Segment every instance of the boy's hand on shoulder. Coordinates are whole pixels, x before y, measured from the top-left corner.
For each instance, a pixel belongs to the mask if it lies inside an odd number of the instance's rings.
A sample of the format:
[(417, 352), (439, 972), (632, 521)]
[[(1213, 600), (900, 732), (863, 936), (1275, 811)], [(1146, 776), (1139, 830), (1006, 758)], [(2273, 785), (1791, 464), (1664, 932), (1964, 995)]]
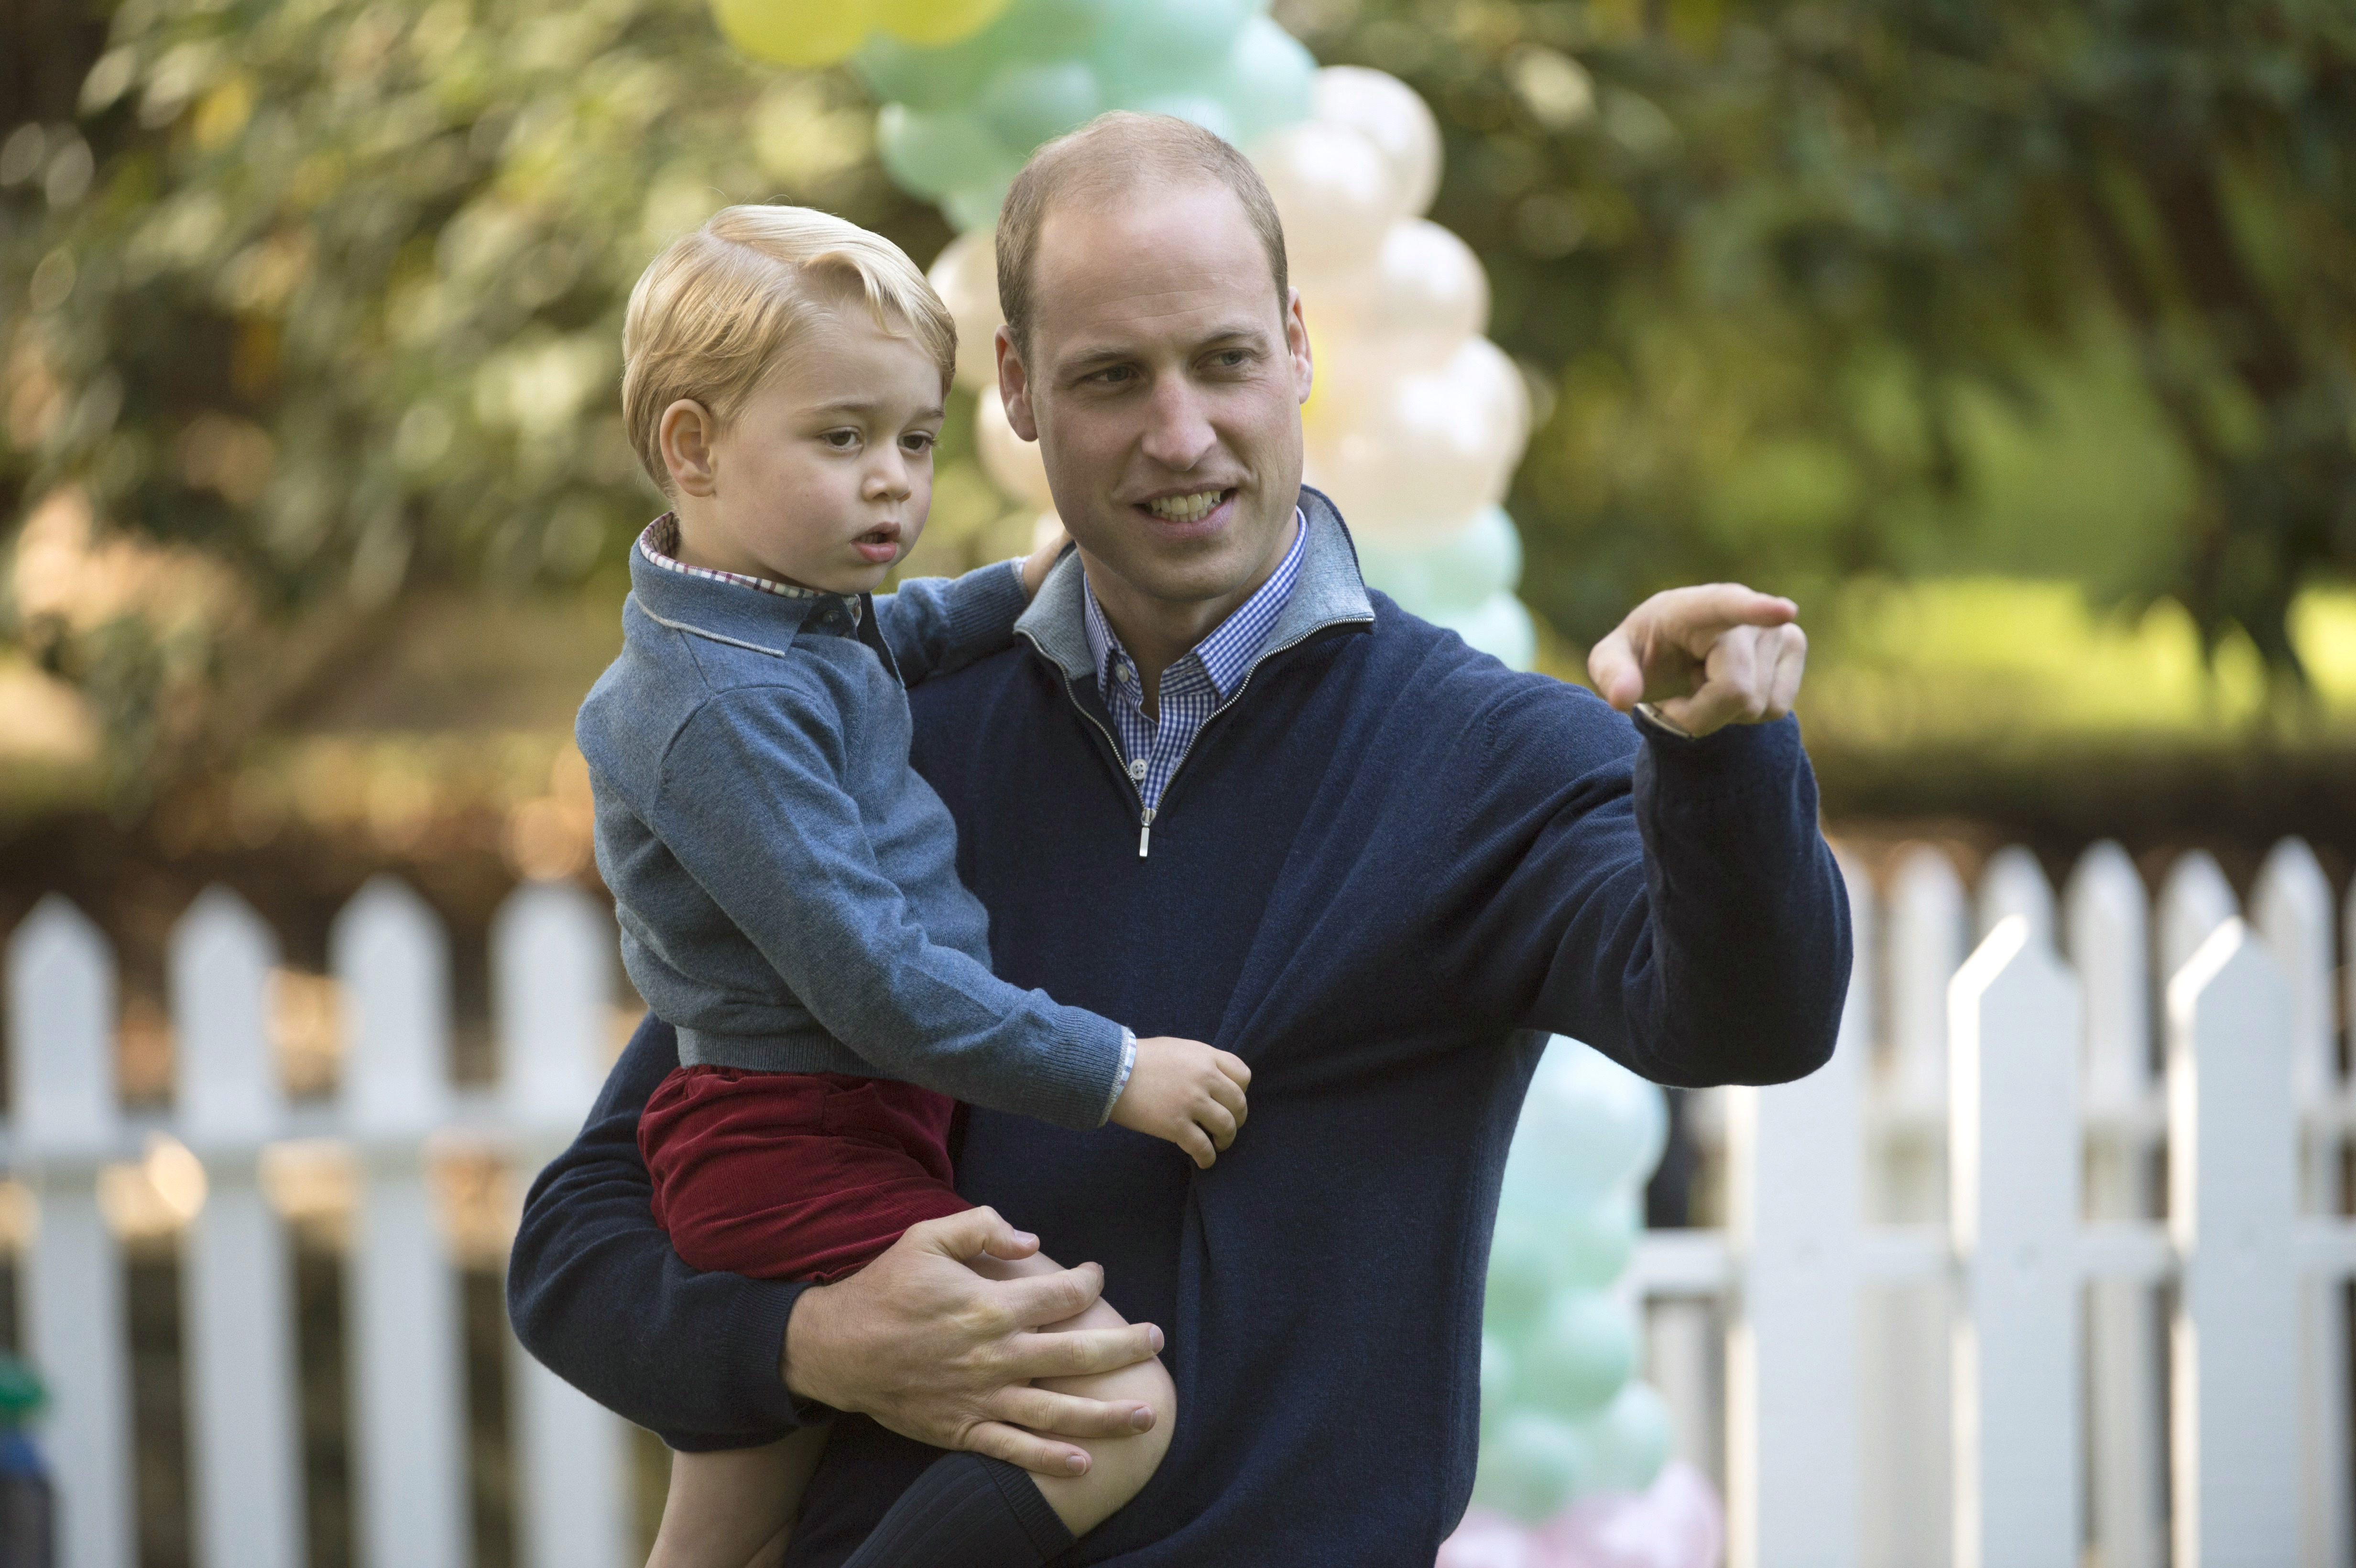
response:
[(1173, 1037), (1139, 1039), (1131, 1073), (1110, 1114), (1111, 1122), (1172, 1142), (1189, 1155), (1201, 1168), (1210, 1168), (1219, 1152), (1228, 1148), (1246, 1118), (1250, 1070), (1238, 1057), (1199, 1041)]
[(1047, 574), (1066, 547), (1072, 542), (1069, 534), (1058, 524), (1054, 529), (1051, 537), (1041, 542), (1024, 560), (1021, 574), (1026, 598), (1035, 598)]

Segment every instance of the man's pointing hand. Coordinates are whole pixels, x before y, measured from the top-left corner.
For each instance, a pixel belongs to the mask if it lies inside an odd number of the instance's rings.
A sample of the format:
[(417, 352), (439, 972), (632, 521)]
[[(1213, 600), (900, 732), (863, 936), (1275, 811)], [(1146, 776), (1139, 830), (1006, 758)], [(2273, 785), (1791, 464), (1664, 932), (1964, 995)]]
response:
[(1647, 599), (1590, 651), (1587, 667), (1597, 691), (1622, 712), (1647, 701), (1671, 724), (1697, 738), (1729, 724), (1771, 722), (1789, 713), (1801, 684), (1807, 645), (1793, 601), (1724, 582), (1665, 591)]

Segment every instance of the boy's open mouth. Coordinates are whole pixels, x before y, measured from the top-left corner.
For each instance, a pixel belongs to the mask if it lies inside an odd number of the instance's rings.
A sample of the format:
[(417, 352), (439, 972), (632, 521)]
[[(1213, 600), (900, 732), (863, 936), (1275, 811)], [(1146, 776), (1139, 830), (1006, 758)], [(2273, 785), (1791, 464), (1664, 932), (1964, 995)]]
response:
[(874, 563), (888, 563), (897, 556), (900, 535), (898, 525), (885, 524), (870, 530), (853, 540), (854, 548), (868, 560)]

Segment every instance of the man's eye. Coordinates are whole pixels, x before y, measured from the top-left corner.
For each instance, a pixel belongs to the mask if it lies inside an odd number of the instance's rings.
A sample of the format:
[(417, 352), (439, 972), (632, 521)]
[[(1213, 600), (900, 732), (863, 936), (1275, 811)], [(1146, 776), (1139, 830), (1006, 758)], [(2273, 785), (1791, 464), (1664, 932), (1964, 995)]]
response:
[(1214, 357), (1215, 364), (1223, 368), (1237, 368), (1248, 363), (1250, 357), (1249, 352), (1242, 349), (1230, 349), (1218, 352)]
[(1094, 373), (1089, 379), (1102, 385), (1118, 385), (1124, 384), (1134, 377), (1133, 368), (1127, 366), (1111, 366)]

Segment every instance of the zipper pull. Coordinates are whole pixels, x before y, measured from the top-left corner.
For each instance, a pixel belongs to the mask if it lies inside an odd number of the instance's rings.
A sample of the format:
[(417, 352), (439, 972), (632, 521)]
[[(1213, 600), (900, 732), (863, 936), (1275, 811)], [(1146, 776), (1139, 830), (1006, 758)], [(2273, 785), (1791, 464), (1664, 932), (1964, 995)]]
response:
[(1151, 825), (1155, 814), (1154, 808), (1142, 808), (1141, 821), (1141, 831), (1138, 854), (1141, 859), (1148, 858)]

